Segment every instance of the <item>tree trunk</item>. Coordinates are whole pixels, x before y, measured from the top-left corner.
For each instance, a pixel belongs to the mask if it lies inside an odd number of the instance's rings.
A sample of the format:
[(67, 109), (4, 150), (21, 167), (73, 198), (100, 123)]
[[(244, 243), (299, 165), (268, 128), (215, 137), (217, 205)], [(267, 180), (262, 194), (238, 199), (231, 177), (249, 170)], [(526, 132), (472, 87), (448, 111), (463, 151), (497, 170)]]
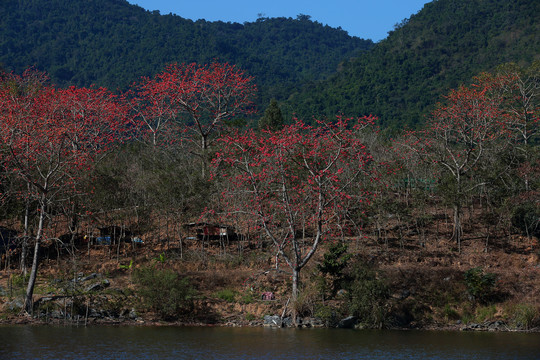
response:
[(461, 222), (461, 208), (459, 204), (455, 204), (453, 208), (454, 214), (454, 220), (453, 233), (452, 237), (456, 242), (458, 246), (458, 251), (460, 254), (461, 250), (462, 229)]
[(208, 167), (208, 142), (207, 137), (203, 135), (201, 138), (201, 142), (202, 162), (202, 175), (203, 179), (206, 178), (206, 175)]
[(22, 273), (24, 277), (26, 277), (27, 271), (26, 261), (27, 255), (28, 246), (29, 224), (29, 211), (30, 203), (28, 198), (26, 201), (25, 209), (24, 226), (24, 231), (23, 238), (21, 246), (21, 259), (20, 268)]
[(300, 268), (296, 267), (293, 268), (292, 283), (292, 317), (293, 325), (297, 326), (297, 304), (299, 289), (299, 278)]
[(462, 198), (463, 194), (462, 189), (461, 175), (459, 171), (455, 171), (457, 172), (456, 183), (456, 191), (453, 208), (454, 216), (453, 234), (452, 237), (456, 242), (458, 247), (458, 253), (461, 253), (462, 226), (461, 224), (462, 202)]
[(45, 214), (45, 199), (42, 197), (40, 212), (38, 227), (35, 243), (33, 261), (26, 293), (24, 308), (27, 313), (31, 314), (33, 307), (33, 295), (37, 274), (39, 258), (39, 250), (43, 229)]

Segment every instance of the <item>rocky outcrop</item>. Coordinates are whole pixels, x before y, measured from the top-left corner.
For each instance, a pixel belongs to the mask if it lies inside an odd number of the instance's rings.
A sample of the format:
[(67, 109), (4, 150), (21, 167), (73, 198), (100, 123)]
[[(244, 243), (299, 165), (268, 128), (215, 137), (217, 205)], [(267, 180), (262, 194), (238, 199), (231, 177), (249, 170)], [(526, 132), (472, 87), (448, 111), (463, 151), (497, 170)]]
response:
[[(265, 315), (263, 321), (263, 326), (268, 327), (280, 328), (283, 327), (295, 327), (292, 317), (286, 317), (282, 318), (277, 315)], [(323, 327), (325, 326), (323, 321), (317, 318), (313, 317), (298, 317), (296, 323), (296, 327), (303, 327), (307, 328), (316, 327)]]
[(507, 324), (503, 321), (490, 321), (479, 324), (480, 323), (473, 323), (465, 325), (459, 329), (462, 331), (508, 331), (509, 329), (508, 324)]

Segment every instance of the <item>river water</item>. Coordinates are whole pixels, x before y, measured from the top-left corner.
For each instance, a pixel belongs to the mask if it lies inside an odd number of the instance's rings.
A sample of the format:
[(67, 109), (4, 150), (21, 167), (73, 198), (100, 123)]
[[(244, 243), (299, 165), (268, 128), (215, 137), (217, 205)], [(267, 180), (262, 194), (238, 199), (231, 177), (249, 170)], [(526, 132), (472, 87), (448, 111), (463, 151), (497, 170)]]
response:
[(324, 329), (279, 329), (257, 328), (193, 327), (121, 327), (103, 326), (81, 327), (39, 326), (0, 326), (0, 359), (505, 359), (540, 359), (540, 334), (414, 331), (387, 331)]

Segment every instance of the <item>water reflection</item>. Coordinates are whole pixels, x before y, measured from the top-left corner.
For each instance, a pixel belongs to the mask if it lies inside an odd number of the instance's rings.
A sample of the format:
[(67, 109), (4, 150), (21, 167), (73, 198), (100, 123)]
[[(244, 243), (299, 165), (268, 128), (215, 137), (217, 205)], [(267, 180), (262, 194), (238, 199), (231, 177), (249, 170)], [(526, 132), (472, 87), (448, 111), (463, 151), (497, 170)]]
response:
[(358, 331), (331, 329), (302, 329), (230, 328), (148, 327), (99, 327), (5, 326), (0, 328), (0, 359), (7, 359), (292, 359), (506, 359), (537, 359), (540, 349), (540, 334), (496, 333), (468, 333), (404, 331)]

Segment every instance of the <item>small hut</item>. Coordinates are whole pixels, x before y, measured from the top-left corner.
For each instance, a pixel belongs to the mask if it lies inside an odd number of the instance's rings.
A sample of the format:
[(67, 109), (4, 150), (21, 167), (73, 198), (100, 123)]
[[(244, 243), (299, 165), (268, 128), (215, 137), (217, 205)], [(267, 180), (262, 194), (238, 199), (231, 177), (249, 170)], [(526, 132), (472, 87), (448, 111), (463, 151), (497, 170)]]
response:
[(111, 226), (99, 227), (100, 236), (96, 238), (96, 244), (101, 245), (107, 245), (116, 244), (122, 241), (128, 242), (131, 241), (132, 236), (132, 232), (124, 227), (112, 225)]
[(182, 226), (191, 234), (187, 237), (195, 237), (199, 240), (234, 240), (237, 235), (235, 231), (234, 227), (222, 224), (214, 224), (203, 222), (196, 223), (189, 223)]

